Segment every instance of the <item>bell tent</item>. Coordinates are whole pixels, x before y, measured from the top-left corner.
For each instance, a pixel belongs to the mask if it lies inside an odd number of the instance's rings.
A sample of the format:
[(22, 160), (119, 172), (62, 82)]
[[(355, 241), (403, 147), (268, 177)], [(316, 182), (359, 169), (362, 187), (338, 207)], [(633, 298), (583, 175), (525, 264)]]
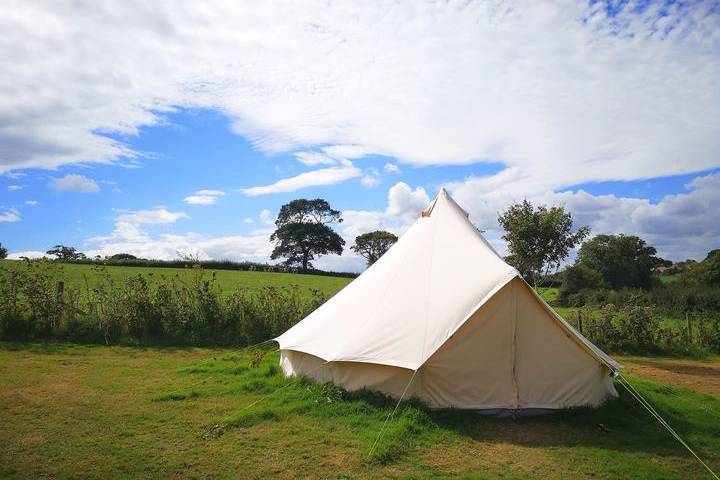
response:
[(599, 406), (610, 396), (617, 396), (611, 376), (620, 366), (554, 312), (521, 277), (516, 269), (505, 263), (468, 219), (468, 214), (442, 189), (438, 196), (410, 229), (372, 266), (322, 306), (276, 339), (280, 346), (282, 370), (288, 376), (307, 376), (321, 382), (331, 382), (348, 390), (368, 389), (382, 392), (395, 398), (416, 397), (435, 408), (449, 407), (492, 411), (554, 409), (576, 406)]

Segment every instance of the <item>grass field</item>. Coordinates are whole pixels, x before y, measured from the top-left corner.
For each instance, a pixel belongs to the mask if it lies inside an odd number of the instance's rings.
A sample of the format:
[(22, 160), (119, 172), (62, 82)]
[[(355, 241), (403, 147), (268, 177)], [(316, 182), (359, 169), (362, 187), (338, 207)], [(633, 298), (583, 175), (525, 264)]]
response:
[[(487, 419), (471, 412), (428, 411), (412, 403), (404, 403), (389, 424), (384, 438), (371, 458), (367, 452), (394, 402), (367, 394), (349, 395), (331, 387), (284, 379), (277, 366), (277, 352), (268, 352), (256, 367), (251, 366), (251, 351), (197, 349), (148, 349), (60, 344), (0, 343), (0, 478), (233, 478), (302, 477), (347, 478), (623, 478), (670, 479), (709, 478), (700, 465), (622, 390), (620, 398), (597, 411), (579, 410), (533, 419)], [(626, 375), (713, 467), (720, 468), (720, 381), (720, 358), (714, 357), (703, 362), (656, 358), (630, 357), (618, 359), (626, 365)]]
[[(316, 289), (328, 296), (332, 296), (350, 282), (350, 278), (300, 274), (257, 272), (225, 270), (205, 270), (208, 275), (216, 274), (218, 286), (225, 292), (230, 292), (239, 288), (254, 289), (270, 285), (277, 287), (296, 285), (301, 285), (304, 290)], [(191, 269), (138, 267), (110, 266), (99, 268), (91, 265), (71, 264), (54, 264), (50, 267), (55, 270), (58, 277), (63, 279), (68, 287), (81, 290), (94, 286), (103, 281), (107, 275), (113, 282), (120, 283), (129, 276), (142, 275), (151, 280), (157, 280), (175, 278), (181, 281), (187, 281), (193, 273)], [(0, 260), (0, 269), (7, 269), (18, 265), (18, 261)]]

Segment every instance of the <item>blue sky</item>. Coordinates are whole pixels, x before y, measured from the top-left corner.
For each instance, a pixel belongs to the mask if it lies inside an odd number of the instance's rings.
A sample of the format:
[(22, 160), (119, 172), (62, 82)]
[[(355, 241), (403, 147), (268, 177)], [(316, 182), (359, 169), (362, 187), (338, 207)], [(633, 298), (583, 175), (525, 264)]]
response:
[[(362, 170), (370, 175), (377, 171), (378, 185), (371, 187), (364, 187), (359, 176), (339, 185), (318, 186), (291, 192), (259, 196), (246, 196), (239, 191), (243, 188), (272, 183), (281, 178), (296, 175), (313, 168), (299, 164), (291, 152), (267, 155), (256, 150), (242, 137), (231, 132), (227, 118), (215, 110), (182, 110), (164, 115), (161, 125), (144, 128), (135, 136), (112, 136), (142, 154), (129, 168), (112, 164), (63, 167), (55, 171), (24, 169), (20, 178), (3, 177), (3, 204), (22, 211), (23, 222), (4, 223), (2, 243), (13, 251), (44, 250), (57, 243), (74, 245), (84, 249), (92, 247), (86, 240), (112, 231), (115, 217), (120, 213), (164, 206), (171, 211), (181, 211), (191, 217), (177, 221), (172, 230), (200, 232), (210, 235), (248, 234), (258, 226), (260, 212), (267, 209), (275, 214), (282, 204), (299, 197), (320, 197), (331, 200), (334, 208), (357, 210), (382, 210), (387, 204), (387, 189), (399, 181), (423, 188), (433, 194), (447, 181), (460, 181), (471, 175), (490, 175), (502, 169), (501, 164), (483, 163), (458, 166), (401, 166), (398, 173), (384, 171), (385, 164), (397, 165), (397, 159), (383, 156), (365, 156), (362, 162)], [(97, 183), (99, 192), (58, 191), (52, 186), (51, 180), (68, 174), (83, 176)], [(203, 188), (226, 192), (212, 205), (189, 205), (182, 200)], [(8, 191), (13, 186), (22, 186), (22, 190)], [(26, 205), (26, 200), (37, 201), (37, 205)]]
[[(720, 11), (709, 3), (638, 2), (545, 3), (371, 4), (364, 8), (310, 2), (301, 9), (291, 2), (269, 2), (262, 8), (217, 1), (205, 9), (161, 3), (129, 10), (122, 1), (96, 5), (20, 4), (0, 15), (0, 26), (7, 34), (0, 52), (6, 71), (0, 80), (0, 240), (16, 256), (41, 252), (59, 242), (102, 256), (123, 251), (165, 259), (188, 252), (211, 258), (267, 260), (272, 219), (282, 204), (299, 197), (323, 197), (347, 214), (338, 230), (350, 244), (356, 234), (382, 227), (402, 234), (442, 185), (452, 193), (500, 251), (505, 250), (495, 218), (509, 203), (527, 198), (536, 203), (563, 205), (595, 232), (638, 234), (671, 259), (699, 258), (720, 244), (720, 229), (713, 209), (720, 199), (720, 88)], [(363, 262), (349, 252), (338, 258), (322, 258), (318, 267), (359, 270)]]

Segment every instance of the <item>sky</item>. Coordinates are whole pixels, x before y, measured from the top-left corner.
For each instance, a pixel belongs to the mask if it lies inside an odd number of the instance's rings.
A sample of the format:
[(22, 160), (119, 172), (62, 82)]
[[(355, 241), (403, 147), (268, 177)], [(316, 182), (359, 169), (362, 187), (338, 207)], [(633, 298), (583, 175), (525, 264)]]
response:
[[(357, 2), (279, 1), (256, 2), (6, 1), (0, 7), (0, 196), (0, 241), (14, 257), (38, 255), (56, 244), (71, 245), (91, 256), (125, 252), (148, 258), (170, 259), (189, 254), (204, 258), (269, 261), (273, 223), (280, 206), (295, 198), (324, 198), (343, 213), (344, 223), (334, 226), (350, 247), (356, 235), (380, 228), (402, 234), (444, 186), (501, 253), (506, 251), (496, 216), (511, 203), (527, 199), (537, 204), (562, 205), (572, 213), (577, 225), (589, 225), (593, 233), (638, 234), (670, 260), (701, 259), (720, 241), (720, 2), (555, 2), (475, 1)], [(365, 263), (347, 248), (343, 255), (321, 257), (314, 265), (326, 269), (361, 272)]]

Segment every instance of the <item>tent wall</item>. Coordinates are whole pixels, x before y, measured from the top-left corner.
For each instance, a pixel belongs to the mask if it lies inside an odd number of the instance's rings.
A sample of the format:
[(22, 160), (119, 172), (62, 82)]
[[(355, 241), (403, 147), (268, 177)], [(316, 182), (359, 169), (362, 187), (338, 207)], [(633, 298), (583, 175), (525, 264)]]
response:
[[(489, 300), (436, 351), (419, 370), (406, 395), (418, 397), (432, 407), (452, 407), (468, 409), (489, 409), (558, 408), (587, 405), (599, 406), (608, 396), (616, 396), (608, 368), (600, 363), (562, 329), (521, 279), (514, 279)], [(286, 375), (304, 375), (322, 382), (332, 382), (348, 390), (368, 389), (380, 391), (396, 398), (400, 396), (413, 375), (412, 370), (373, 363), (351, 362), (327, 362), (315, 356), (292, 350), (281, 350), (281, 366)]]
[(585, 405), (600, 406), (608, 396), (617, 396), (608, 367), (599, 362), (575, 339), (558, 326), (557, 321), (547, 311), (530, 289), (519, 279), (515, 279), (512, 286), (516, 298), (517, 310), (516, 366), (518, 383), (521, 387), (519, 393), (520, 404), (527, 408), (556, 408), (560, 405)]
[[(301, 352), (289, 350), (281, 350), (280, 366), (286, 376), (304, 376), (323, 383), (331, 382), (349, 391), (365, 389), (382, 392), (394, 398), (399, 398), (410, 381), (413, 372), (407, 369), (391, 366), (357, 362), (327, 362), (317, 357)], [(406, 394), (406, 398), (420, 396), (418, 378), (419, 372)]]

